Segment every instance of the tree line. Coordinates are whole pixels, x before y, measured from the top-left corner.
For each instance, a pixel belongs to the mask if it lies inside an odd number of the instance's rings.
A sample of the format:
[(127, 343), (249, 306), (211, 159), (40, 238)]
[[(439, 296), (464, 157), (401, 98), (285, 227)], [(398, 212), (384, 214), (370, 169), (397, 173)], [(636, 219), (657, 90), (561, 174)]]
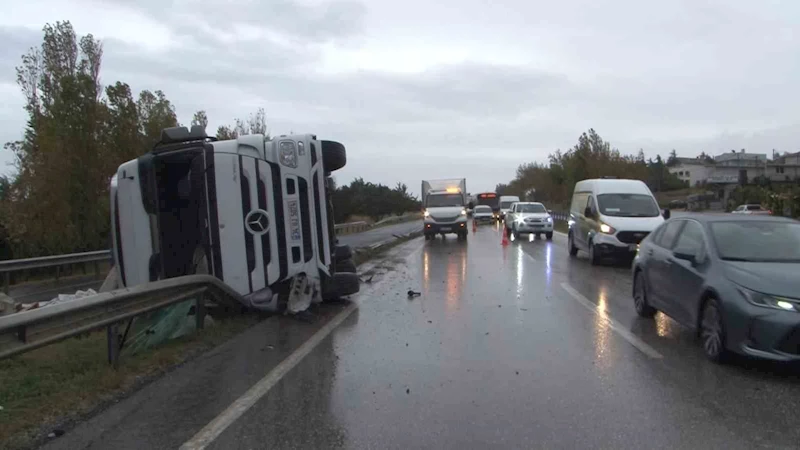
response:
[[(141, 90), (136, 96), (128, 83), (117, 81), (105, 86), (100, 81), (103, 52), (102, 42), (90, 34), (78, 37), (69, 21), (44, 25), (42, 45), (30, 49), (21, 58), (21, 63), (16, 69), (16, 81), (25, 99), (24, 108), (27, 120), (21, 139), (4, 145), (4, 151), (14, 153), (16, 173), (10, 177), (0, 177), (0, 259), (21, 258), (104, 249), (110, 247), (109, 182), (120, 164), (148, 152), (160, 138), (161, 129), (179, 125), (174, 106), (162, 91)], [(220, 139), (231, 139), (241, 135), (260, 133), (268, 136), (265, 111), (260, 109), (245, 119), (235, 119), (233, 125), (219, 127), (215, 135)], [(197, 111), (190, 124), (208, 126), (208, 117), (205, 111)]]
[[(564, 152), (558, 150), (548, 156), (548, 163), (522, 163), (517, 169), (515, 178), (508, 183), (498, 184), (496, 188), (497, 195), (516, 195), (522, 198), (530, 198), (560, 207), (565, 207), (569, 204), (576, 181), (607, 176), (621, 178), (642, 180), (655, 192), (684, 188), (686, 184), (668, 171), (668, 165), (658, 154), (655, 159), (646, 159), (641, 148), (636, 156), (622, 154), (608, 142), (603, 140), (593, 128), (579, 136), (577, 145)], [(677, 162), (677, 155), (673, 149), (669, 159), (670, 164)]]
[(407, 212), (421, 210), (421, 203), (417, 198), (409, 193), (406, 184), (398, 183), (393, 189), (381, 184), (375, 184), (371, 182), (366, 182), (361, 178), (357, 178), (348, 185), (337, 187), (333, 194), (334, 214), (336, 222), (340, 223), (348, 221), (355, 217), (369, 218), (376, 221), (387, 216), (400, 215)]

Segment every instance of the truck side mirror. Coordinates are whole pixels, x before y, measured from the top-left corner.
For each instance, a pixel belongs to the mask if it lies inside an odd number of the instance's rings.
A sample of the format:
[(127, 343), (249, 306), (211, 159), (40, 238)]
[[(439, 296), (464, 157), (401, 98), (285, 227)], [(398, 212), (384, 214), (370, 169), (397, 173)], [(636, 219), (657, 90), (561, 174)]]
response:
[(665, 208), (663, 212), (663, 216), (665, 220), (668, 220), (671, 216), (671, 214), (670, 209), (666, 208)]
[(593, 216), (592, 211), (590, 207), (588, 206), (587, 206), (584, 211), (584, 216), (588, 218), (594, 217)]

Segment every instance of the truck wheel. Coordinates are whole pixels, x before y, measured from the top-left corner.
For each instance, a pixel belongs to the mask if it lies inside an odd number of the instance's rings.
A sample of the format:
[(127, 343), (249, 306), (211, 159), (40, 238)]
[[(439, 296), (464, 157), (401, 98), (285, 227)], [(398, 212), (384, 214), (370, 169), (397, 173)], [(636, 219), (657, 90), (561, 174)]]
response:
[(343, 144), (335, 141), (321, 140), (321, 148), (324, 171), (332, 172), (343, 168), (346, 164), (346, 150)]
[(352, 259), (353, 255), (351, 247), (348, 245), (336, 245), (334, 252), (334, 259), (338, 262), (343, 261), (348, 259)]
[(359, 292), (360, 288), (360, 281), (358, 277), (355, 273), (335, 273), (327, 282), (323, 288), (322, 298), (326, 301), (332, 301), (339, 300), (341, 297), (351, 295)]
[(553, 236), (553, 232), (547, 232), (546, 235), (546, 239), (548, 240), (552, 240)]
[(357, 271), (356, 265), (352, 259), (346, 259), (342, 261), (337, 261), (336, 266), (336, 273), (356, 273)]

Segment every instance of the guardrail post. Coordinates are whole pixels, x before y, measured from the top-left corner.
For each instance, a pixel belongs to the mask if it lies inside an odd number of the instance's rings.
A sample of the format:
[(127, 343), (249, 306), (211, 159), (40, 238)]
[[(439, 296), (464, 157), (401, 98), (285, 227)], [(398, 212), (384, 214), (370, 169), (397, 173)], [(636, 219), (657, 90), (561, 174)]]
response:
[(196, 325), (196, 329), (201, 330), (204, 328), (204, 321), (206, 313), (205, 300), (205, 294), (200, 294), (197, 298), (195, 307)]
[(94, 264), (94, 270), (96, 279), (97, 278), (101, 277), (100, 276), (99, 262), (97, 261), (96, 261), (92, 264)]
[(119, 340), (118, 325), (119, 324), (115, 323), (107, 326), (107, 335), (108, 357), (108, 362), (112, 365), (114, 369), (118, 368), (119, 357), (120, 351)]
[(56, 281), (59, 281), (60, 275), (60, 266), (56, 266)]
[(4, 277), (4, 284), (3, 288), (5, 295), (9, 294), (10, 284), (10, 272), (5, 272)]

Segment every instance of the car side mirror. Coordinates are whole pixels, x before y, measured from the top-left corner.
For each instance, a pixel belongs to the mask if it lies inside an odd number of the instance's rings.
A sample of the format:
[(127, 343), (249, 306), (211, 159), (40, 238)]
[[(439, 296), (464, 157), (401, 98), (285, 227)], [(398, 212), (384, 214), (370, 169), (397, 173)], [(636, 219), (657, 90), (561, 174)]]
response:
[(688, 261), (693, 265), (697, 264), (697, 260), (694, 254), (682, 252), (683, 251), (675, 251), (674, 253), (673, 251), (673, 256), (678, 259)]
[(584, 216), (587, 217), (591, 218), (593, 216), (591, 208), (587, 206), (584, 211)]
[(548, 208), (547, 212), (552, 215), (553, 214), (553, 210), (549, 209)]
[(671, 214), (670, 209), (666, 208), (665, 208), (663, 212), (663, 216), (665, 220), (669, 219), (671, 216)]

